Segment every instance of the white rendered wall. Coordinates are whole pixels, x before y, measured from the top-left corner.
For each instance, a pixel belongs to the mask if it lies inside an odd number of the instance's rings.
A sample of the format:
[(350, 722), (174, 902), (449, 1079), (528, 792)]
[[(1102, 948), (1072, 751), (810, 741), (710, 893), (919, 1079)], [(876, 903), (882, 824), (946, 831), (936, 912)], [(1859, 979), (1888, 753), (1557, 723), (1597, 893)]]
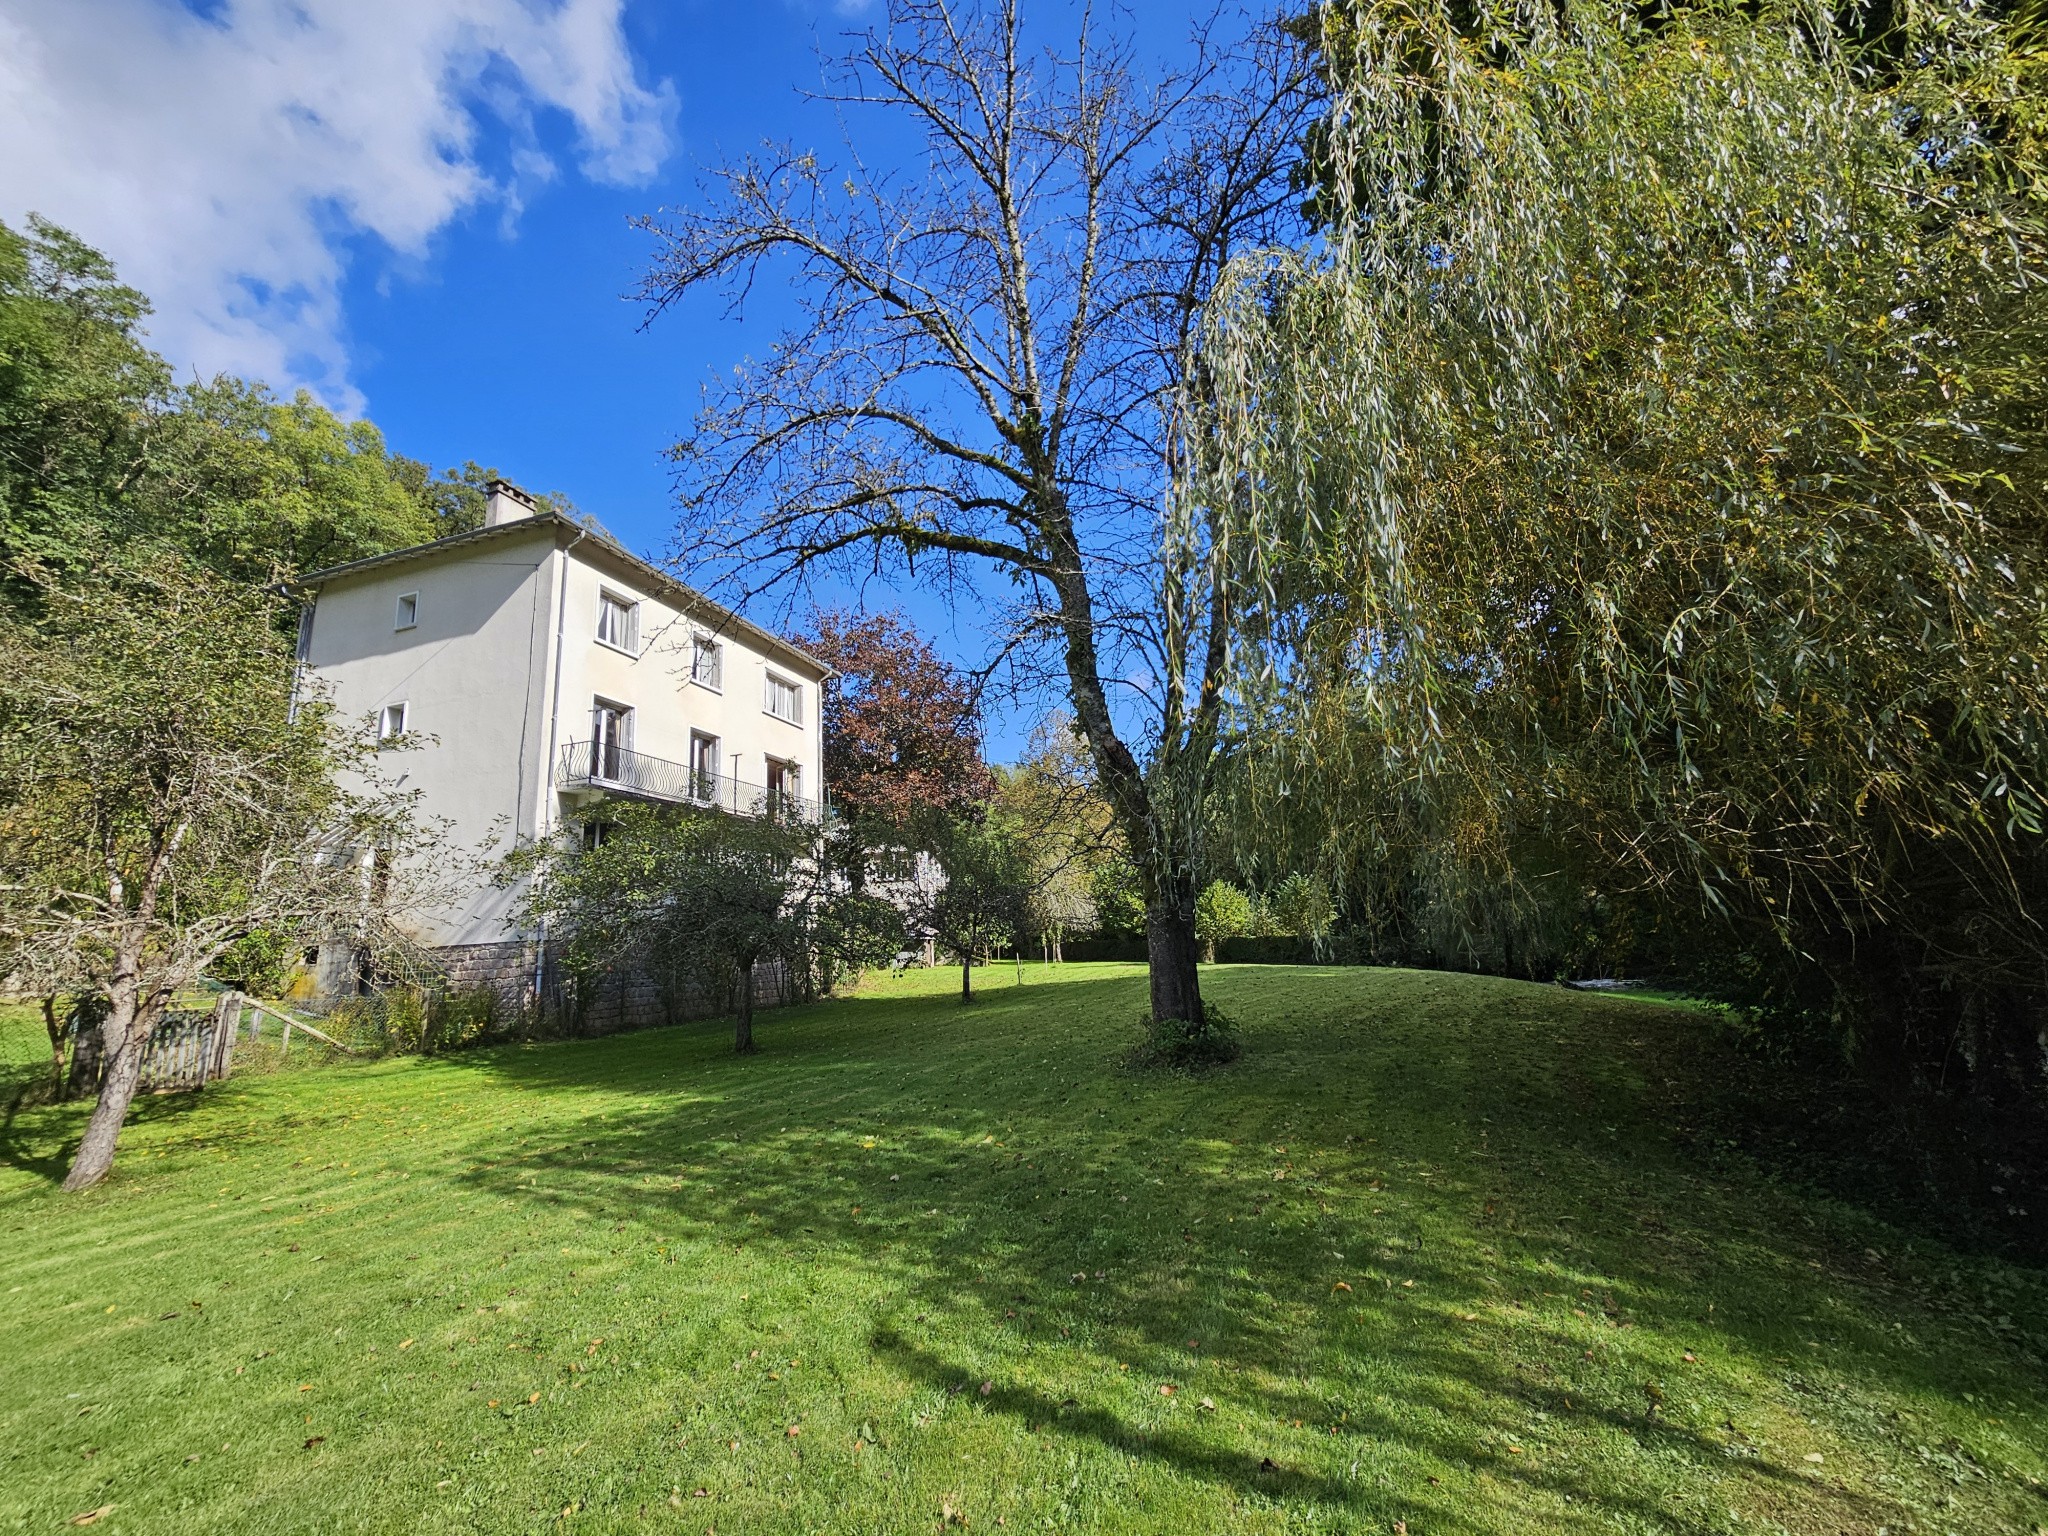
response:
[[(390, 703), (405, 703), (416, 746), (386, 759), (404, 789), (418, 790), (421, 819), (446, 823), (446, 872), (462, 887), (418, 936), (431, 945), (470, 945), (526, 937), (516, 924), (517, 890), (490, 886), (480, 863), (492, 850), (557, 833), (573, 801), (555, 782), (565, 747), (592, 736), (592, 711), (598, 698), (633, 710), (632, 750), (687, 766), (693, 730), (720, 738), (719, 773), (764, 786), (770, 757), (799, 765), (802, 797), (823, 797), (820, 671), (731, 631), (717, 633), (715, 619), (693, 620), (643, 570), (549, 519), (525, 534), (517, 530), (327, 581), (318, 594), (305, 661), (344, 719), (370, 722)], [(597, 640), (599, 597), (604, 591), (638, 604), (639, 654), (626, 654)], [(723, 645), (722, 687), (715, 691), (691, 681), (692, 638), (701, 632)], [(766, 678), (770, 671), (802, 689), (800, 726), (767, 713)], [(395, 628), (399, 597), (418, 594), (416, 627)]]
[[(516, 837), (530, 837), (549, 792), (545, 763), (556, 549), (551, 530), (540, 528), (525, 536), (509, 533), (453, 553), (331, 579), (318, 593), (305, 660), (312, 678), (327, 689), (340, 716), (349, 721), (373, 721), (388, 703), (408, 706), (408, 733), (422, 740), (410, 750), (389, 753), (384, 765), (404, 790), (417, 790), (422, 821), (446, 821), (447, 855), (438, 874), (455, 887), (447, 904), (432, 914), (419, 938), (433, 944), (484, 944), (518, 936), (512, 913), (516, 895), (490, 886), (475, 867), (494, 841), (501, 852)], [(417, 624), (407, 631), (395, 628), (398, 598), (417, 592)]]
[[(591, 739), (593, 708), (598, 698), (633, 709), (632, 750), (686, 766), (694, 730), (720, 739), (720, 772), (755, 786), (765, 786), (769, 758), (799, 764), (802, 797), (823, 799), (819, 671), (773, 655), (738, 632), (716, 633), (712, 622), (695, 622), (600, 546), (585, 544), (570, 550), (558, 740), (563, 744)], [(639, 603), (640, 654), (633, 657), (596, 640), (600, 594), (606, 592)], [(691, 681), (692, 639), (701, 633), (723, 645), (722, 687), (717, 692)], [(801, 688), (801, 725), (793, 725), (767, 713), (766, 678), (770, 671)]]

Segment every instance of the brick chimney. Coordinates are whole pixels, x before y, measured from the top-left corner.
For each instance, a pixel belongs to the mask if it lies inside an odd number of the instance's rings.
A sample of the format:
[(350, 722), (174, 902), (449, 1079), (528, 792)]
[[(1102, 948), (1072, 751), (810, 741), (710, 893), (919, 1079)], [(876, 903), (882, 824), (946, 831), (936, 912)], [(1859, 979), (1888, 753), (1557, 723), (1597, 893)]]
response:
[(533, 498), (522, 489), (503, 479), (492, 479), (486, 485), (487, 503), (484, 522), (485, 527), (493, 527), (537, 515), (540, 510)]

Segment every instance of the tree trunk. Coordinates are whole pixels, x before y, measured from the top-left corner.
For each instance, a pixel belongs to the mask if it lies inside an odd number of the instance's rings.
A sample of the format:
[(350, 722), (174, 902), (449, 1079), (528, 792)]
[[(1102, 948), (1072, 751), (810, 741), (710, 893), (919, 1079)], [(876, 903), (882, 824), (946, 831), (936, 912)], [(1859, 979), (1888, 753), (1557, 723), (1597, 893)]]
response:
[(97, 1092), (103, 1063), (104, 1040), (100, 1027), (82, 1028), (74, 1043), (69, 1070), (62, 1087), (62, 1097), (67, 1100), (82, 1098)]
[[(79, 1191), (101, 1182), (112, 1169), (117, 1140), (138, 1085), (141, 1066), (147, 1043), (148, 1027), (138, 1028), (139, 1000), (137, 986), (132, 982), (115, 990), (110, 1011), (100, 1030), (104, 1063), (97, 1100), (76, 1156), (62, 1187), (67, 1191)], [(146, 1025), (154, 1022), (146, 1018), (139, 1021)]]
[(751, 960), (742, 965), (737, 997), (735, 1048), (736, 1054), (754, 1054), (757, 1049), (753, 1039), (752, 1020), (754, 997), (754, 965)]
[(962, 945), (962, 976), (961, 999), (963, 1005), (973, 1002), (971, 984), (971, 971), (973, 962), (971, 945)]
[(1161, 890), (1147, 908), (1147, 937), (1152, 1013), (1155, 1021), (1175, 1020), (1199, 1024), (1203, 1018), (1197, 971), (1199, 949), (1194, 920), (1195, 900), (1191, 882), (1178, 882), (1172, 887)]
[(62, 1092), (66, 1064), (64, 1052), (65, 1033), (57, 1018), (55, 1008), (56, 994), (49, 994), (42, 997), (41, 1004), (52, 1055), (53, 1073), (52, 1086), (53, 1092)]

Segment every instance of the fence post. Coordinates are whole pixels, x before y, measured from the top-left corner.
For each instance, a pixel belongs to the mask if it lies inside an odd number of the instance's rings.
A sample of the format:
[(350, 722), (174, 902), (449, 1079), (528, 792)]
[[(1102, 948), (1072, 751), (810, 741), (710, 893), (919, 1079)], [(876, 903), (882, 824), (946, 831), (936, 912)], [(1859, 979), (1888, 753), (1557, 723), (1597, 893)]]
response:
[(242, 1008), (242, 995), (235, 990), (223, 994), (216, 1004), (208, 1046), (207, 1058), (203, 1065), (202, 1080), (225, 1080), (231, 1075), (233, 1046), (240, 1027)]

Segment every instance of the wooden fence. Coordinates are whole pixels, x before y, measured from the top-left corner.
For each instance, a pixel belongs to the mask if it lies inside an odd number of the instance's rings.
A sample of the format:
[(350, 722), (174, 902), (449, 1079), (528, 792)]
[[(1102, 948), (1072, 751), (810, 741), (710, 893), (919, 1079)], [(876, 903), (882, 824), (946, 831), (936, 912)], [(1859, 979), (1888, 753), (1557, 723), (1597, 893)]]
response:
[(139, 1087), (143, 1092), (201, 1088), (208, 1080), (224, 1079), (231, 1074), (234, 1038), (243, 1012), (241, 994), (230, 992), (222, 994), (211, 1011), (171, 1011), (159, 1024), (145, 1045)]
[[(225, 1080), (232, 1074), (234, 1048), (238, 1038), (259, 1039), (267, 1021), (281, 1027), (280, 1055), (288, 1058), (293, 1032), (300, 1032), (348, 1055), (354, 1050), (303, 1019), (232, 990), (221, 995), (210, 1010), (170, 1010), (145, 1043), (138, 1087), (145, 1092), (201, 1089), (209, 1081)], [(102, 1068), (93, 1026), (73, 1015), (73, 1073), (69, 1094), (95, 1091)]]

